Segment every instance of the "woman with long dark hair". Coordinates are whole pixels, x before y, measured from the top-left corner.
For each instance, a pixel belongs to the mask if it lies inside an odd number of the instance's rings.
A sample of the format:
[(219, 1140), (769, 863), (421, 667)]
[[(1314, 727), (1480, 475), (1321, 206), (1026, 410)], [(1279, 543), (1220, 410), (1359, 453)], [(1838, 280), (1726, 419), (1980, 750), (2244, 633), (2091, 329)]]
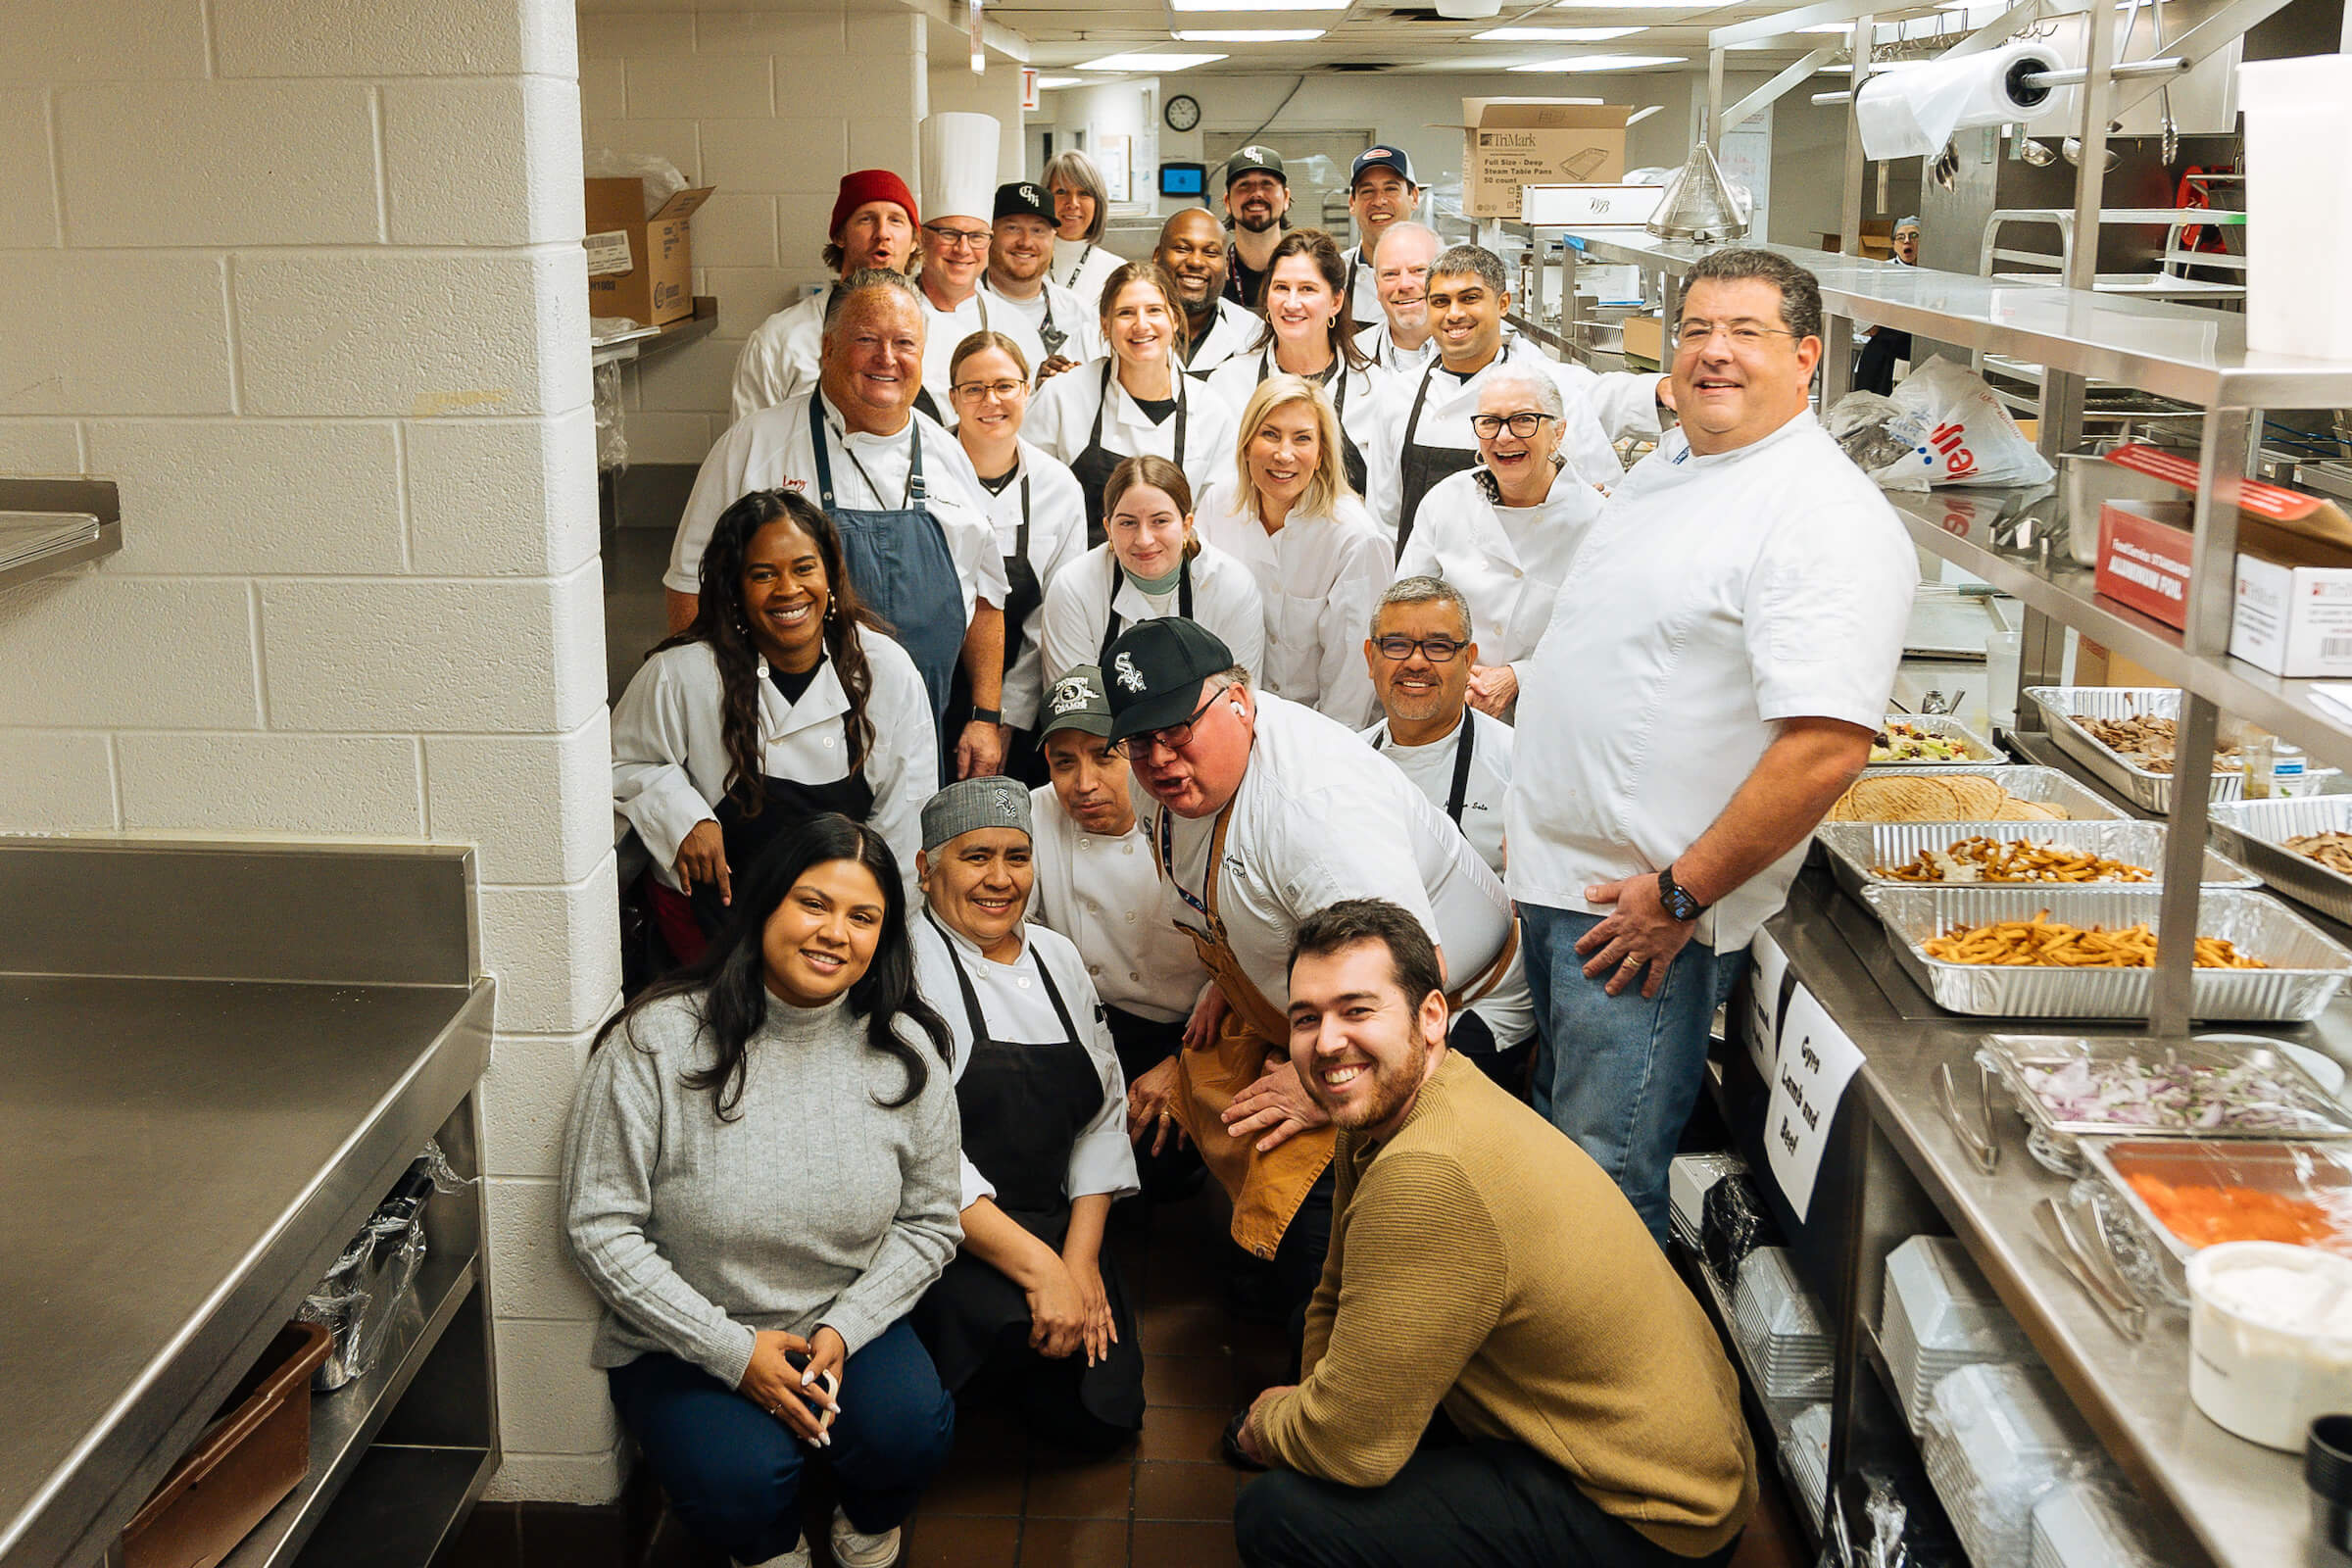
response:
[(943, 1271), (958, 1245), (960, 1133), (945, 1021), (917, 991), (903, 874), (886, 842), (871, 829), (830, 812), (797, 823), (745, 875), (721, 931), (697, 962), (652, 986), (599, 1032), (570, 1111), (561, 1192), (571, 1254), (606, 1305), (591, 1360), (607, 1370), (615, 1408), (685, 1524), (744, 1565), (807, 1565), (797, 1503), (803, 1465), (817, 1450), (829, 1458), (840, 1504), (831, 1527), (834, 1562), (875, 1568), (897, 1560), (899, 1528), (951, 1449), (955, 1408), (906, 1315)]
[(1300, 376), (1319, 388), (1335, 410), (1341, 428), (1341, 460), (1350, 489), (1360, 496), (1369, 494), (1367, 452), (1373, 439), (1375, 406), (1386, 379), (1354, 341), (1354, 324), (1348, 318), (1349, 267), (1335, 241), (1320, 229), (1297, 229), (1283, 237), (1274, 251), (1261, 303), (1266, 322), (1254, 345), (1213, 369), (1207, 381), (1239, 417), (1260, 384), (1278, 373)]
[(648, 893), (663, 937), (678, 959), (691, 962), (725, 919), (734, 885), (772, 839), (811, 815), (833, 810), (874, 827), (909, 873), (918, 848), (920, 807), (936, 789), (938, 761), (929, 697), (912, 660), (864, 610), (848, 575), (839, 534), (823, 511), (791, 490), (762, 490), (744, 496), (721, 513), (701, 562), (698, 612), (686, 629), (658, 646), (627, 688), (612, 716), (613, 801), (653, 856)]

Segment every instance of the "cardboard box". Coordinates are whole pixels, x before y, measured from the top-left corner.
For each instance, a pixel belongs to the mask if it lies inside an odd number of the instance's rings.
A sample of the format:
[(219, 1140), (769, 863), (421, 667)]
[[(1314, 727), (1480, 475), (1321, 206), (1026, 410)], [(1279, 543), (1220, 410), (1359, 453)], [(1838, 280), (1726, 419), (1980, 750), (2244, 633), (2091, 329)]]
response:
[(1648, 221), (1664, 194), (1663, 187), (1598, 183), (1571, 183), (1563, 184), (1527, 184), (1520, 187), (1521, 204), (1518, 216), (1523, 222), (1547, 226), (1641, 227)]
[(2352, 559), (2343, 551), (2262, 524), (2241, 522), (2230, 654), (2273, 673), (2292, 678), (2352, 676)]
[(2187, 520), (2188, 508), (2182, 503), (2110, 500), (2101, 507), (2095, 591), (2177, 628), (2185, 626), (2187, 591), (2190, 579), (2192, 535), (2180, 524)]
[(1632, 106), (1599, 106), (1531, 98), (1464, 98), (1463, 103), (1464, 158), (1464, 216), (1476, 219), (1519, 219), (1521, 211), (1520, 187), (1527, 184), (1618, 182), (1625, 172), (1626, 121), (1633, 112)]
[(650, 217), (646, 216), (643, 181), (636, 177), (586, 178), (585, 201), (591, 317), (627, 317), (657, 327), (694, 314), (690, 231), (691, 215), (713, 193), (714, 186), (678, 190)]
[(1640, 358), (1661, 366), (1665, 365), (1663, 322), (1658, 316), (1633, 316), (1623, 321), (1624, 353), (1629, 357)]

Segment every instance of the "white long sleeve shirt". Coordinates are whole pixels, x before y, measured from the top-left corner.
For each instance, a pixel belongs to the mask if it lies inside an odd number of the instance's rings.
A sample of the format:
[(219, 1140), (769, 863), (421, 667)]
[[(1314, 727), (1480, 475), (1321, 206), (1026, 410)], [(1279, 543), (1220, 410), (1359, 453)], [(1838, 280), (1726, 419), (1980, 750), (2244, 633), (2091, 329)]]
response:
[(1100, 241), (1067, 240), (1056, 236), (1049, 274), (1057, 283), (1070, 290), (1090, 316), (1099, 318), (1102, 293), (1111, 273), (1124, 264), (1124, 259)]
[(1154, 455), (1177, 462), (1197, 494), (1233, 466), (1236, 441), (1236, 416), (1223, 399), (1190, 376), (1172, 377), (1185, 423), (1183, 452), (1176, 451), (1177, 413), (1156, 423), (1141, 409), (1114, 372), (1109, 379), (1109, 406), (1102, 407), (1104, 360), (1099, 359), (1057, 375), (1032, 396), (1022, 436), (1065, 464), (1074, 463), (1088, 445), (1099, 407), (1102, 413), (1099, 437), (1104, 450), (1120, 456)]
[[(1066, 1158), (1064, 1193), (1071, 1200), (1100, 1194), (1119, 1198), (1140, 1191), (1133, 1152), (1125, 1134), (1126, 1086), (1113, 1043), (1078, 950), (1055, 930), (1026, 922), (1015, 929), (1022, 938), (1020, 953), (1008, 963), (988, 959), (976, 945), (950, 926), (919, 913), (911, 919), (918, 989), (947, 1021), (954, 1036), (953, 1079), (959, 1085), (971, 1062), (974, 1036), (955, 968), (957, 957), (970, 980), (991, 1039), (1001, 1043), (1051, 1044), (1065, 1038), (1062, 1026), (1040, 978), (1040, 965), (1050, 970), (1080, 1039), (1101, 1077), (1104, 1094), (1100, 1108), (1074, 1141)], [(959, 1156), (962, 1208), (996, 1192), (966, 1157)]]
[(772, 407), (816, 389), (819, 375), (819, 356), (828, 289), (773, 314), (755, 330), (739, 354), (732, 381), (731, 408), (733, 420), (739, 421), (761, 409)]
[(1391, 551), (1360, 499), (1343, 496), (1327, 515), (1306, 516), (1295, 511), (1272, 535), (1249, 511), (1235, 482), (1213, 486), (1199, 504), (1195, 518), (1202, 540), (1248, 566), (1259, 591), (1265, 618), (1265, 686), (1273, 693), (1311, 708), (1353, 729), (1376, 714), (1374, 690), (1362, 648), (1373, 611), (1392, 578)]
[[(1063, 569), (1047, 590), (1043, 657), (1046, 684), (1051, 685), (1075, 666), (1098, 663), (1105, 628), (1115, 613), (1121, 632), (1143, 620), (1181, 613), (1181, 593), (1147, 595), (1125, 576), (1109, 545), (1104, 543)], [(1193, 619), (1223, 640), (1238, 663), (1258, 676), (1264, 668), (1264, 610), (1250, 569), (1218, 548), (1206, 543), (1188, 565), (1193, 579)]]
[[(1370, 450), (1379, 437), (1379, 408), (1389, 377), (1378, 369), (1352, 370), (1335, 365), (1319, 383), (1326, 399), (1335, 404), (1346, 438), (1356, 446), (1366, 463), (1367, 507), (1373, 504), (1368, 490), (1373, 478)], [(1207, 385), (1226, 399), (1236, 420), (1237, 442), (1246, 435), (1238, 425), (1260, 382), (1275, 371), (1271, 348), (1259, 348), (1232, 357), (1208, 375)], [(1219, 482), (1231, 479), (1231, 464)]]
[[(722, 739), (720, 673), (708, 644), (699, 642), (658, 652), (636, 672), (612, 715), (613, 808), (643, 839), (662, 885), (677, 889), (674, 865), (680, 844), (699, 823), (714, 819), (732, 764)], [(860, 772), (876, 798), (867, 823), (890, 844), (914, 897), (914, 854), (920, 845), (919, 810), (937, 789), (937, 749), (928, 694), (909, 657), (893, 639), (860, 628), (858, 634), (873, 681), (867, 710), (875, 731)], [(768, 678), (760, 679), (759, 704), (765, 774), (814, 785), (844, 780), (851, 770), (844, 719), (851, 703), (829, 659), (797, 703), (790, 703)]]
[(1001, 293), (984, 277), (981, 286), (990, 329), (1008, 337), (1020, 347), (1033, 378), (1049, 355), (1042, 335), (1049, 314), (1055, 328), (1068, 336), (1054, 352), (1080, 367), (1105, 353), (1096, 310), (1064, 286), (1047, 279), (1036, 296), (1018, 300)]
[(1413, 533), (1396, 566), (1396, 576), (1435, 575), (1460, 590), (1468, 602), (1482, 664), (1517, 664), (1531, 657), (1548, 625), (1563, 581), (1606, 501), (1570, 464), (1556, 472), (1544, 502), (1535, 508), (1504, 508), (1489, 498), (1482, 468), (1451, 475), (1432, 488), (1421, 504)]

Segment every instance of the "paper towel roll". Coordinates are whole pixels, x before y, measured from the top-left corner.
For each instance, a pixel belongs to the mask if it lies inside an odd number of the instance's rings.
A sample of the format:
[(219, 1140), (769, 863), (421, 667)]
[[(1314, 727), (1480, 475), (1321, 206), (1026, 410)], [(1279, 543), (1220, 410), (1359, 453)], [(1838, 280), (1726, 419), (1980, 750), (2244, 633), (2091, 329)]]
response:
[(2060, 70), (2062, 62), (2054, 51), (2034, 41), (2016, 41), (1995, 50), (1955, 58), (1949, 56), (1870, 76), (1856, 93), (1856, 115), (1866, 154), (1876, 160), (1937, 154), (1957, 130), (2029, 120), (2057, 110), (2068, 89), (2039, 87), (2029, 79), (2033, 72)]

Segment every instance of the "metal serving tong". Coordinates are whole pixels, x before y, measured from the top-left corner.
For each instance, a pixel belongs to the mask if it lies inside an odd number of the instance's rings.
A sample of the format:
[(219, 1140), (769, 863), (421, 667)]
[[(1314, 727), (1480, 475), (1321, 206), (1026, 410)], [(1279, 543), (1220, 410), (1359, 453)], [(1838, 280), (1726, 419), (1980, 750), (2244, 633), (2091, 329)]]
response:
[(1990, 1069), (1981, 1060), (1976, 1063), (1978, 1076), (1977, 1109), (1973, 1116), (1961, 1111), (1950, 1062), (1938, 1066), (1936, 1085), (1938, 1101), (1944, 1116), (1982, 1173), (1989, 1177), (1998, 1171), (2000, 1150), (1994, 1122), (1994, 1097)]
[(2095, 1251), (2081, 1239), (2065, 1203), (2053, 1197), (2043, 1197), (2034, 1207), (2044, 1233), (2041, 1242), (2125, 1339), (2136, 1342), (2144, 1337), (2146, 1309), (2137, 1295), (2100, 1251)]

